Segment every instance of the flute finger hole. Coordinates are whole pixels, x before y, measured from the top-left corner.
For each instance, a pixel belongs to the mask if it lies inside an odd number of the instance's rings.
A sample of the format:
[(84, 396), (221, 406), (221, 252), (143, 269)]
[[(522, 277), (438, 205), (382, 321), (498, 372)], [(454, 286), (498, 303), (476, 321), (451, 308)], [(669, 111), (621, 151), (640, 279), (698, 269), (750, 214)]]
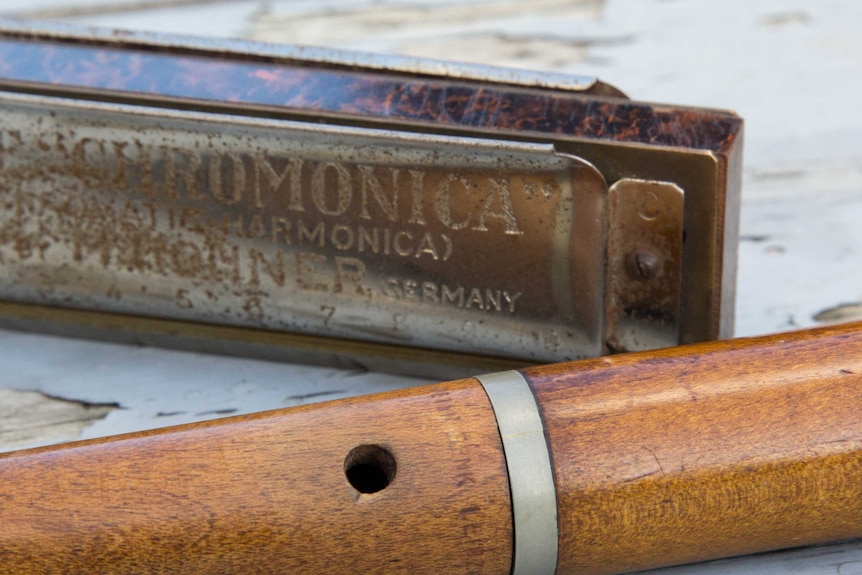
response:
[(365, 494), (376, 493), (388, 487), (395, 477), (396, 469), (396, 460), (390, 451), (379, 445), (366, 444), (355, 447), (348, 454), (344, 463), (344, 469), (346, 477), (351, 486), (359, 492)]

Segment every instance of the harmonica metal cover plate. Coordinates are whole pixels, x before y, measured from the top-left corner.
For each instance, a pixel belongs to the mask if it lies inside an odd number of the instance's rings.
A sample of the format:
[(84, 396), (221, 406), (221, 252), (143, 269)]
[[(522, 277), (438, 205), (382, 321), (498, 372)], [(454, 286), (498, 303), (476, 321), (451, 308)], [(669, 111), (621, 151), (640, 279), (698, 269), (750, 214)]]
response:
[(518, 358), (539, 362), (602, 353), (604, 229), (607, 187), (601, 175), (588, 163), (546, 145), (274, 121), (9, 94), (0, 94), (0, 178), (4, 191), (0, 214), (0, 293), (5, 299), (149, 315)]

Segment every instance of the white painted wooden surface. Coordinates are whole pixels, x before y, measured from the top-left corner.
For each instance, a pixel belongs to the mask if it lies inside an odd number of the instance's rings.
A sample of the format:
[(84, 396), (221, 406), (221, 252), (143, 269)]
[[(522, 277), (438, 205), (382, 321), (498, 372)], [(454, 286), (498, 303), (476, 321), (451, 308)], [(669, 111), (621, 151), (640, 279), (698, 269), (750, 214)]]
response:
[[(736, 109), (747, 121), (736, 335), (767, 333), (862, 317), (862, 109), (858, 102), (862, 87), (862, 3), (851, 0), (723, 0), (499, 0), (441, 1), (401, 0), (41, 0), (0, 0), (0, 14), (47, 18), (105, 26), (346, 47), (595, 75), (615, 84), (637, 99)], [(218, 357), (0, 332), (0, 450), (149, 428), (418, 384), (416, 379)], [(852, 542), (656, 571), (668, 575), (708, 575), (732, 573), (862, 575), (862, 542)]]

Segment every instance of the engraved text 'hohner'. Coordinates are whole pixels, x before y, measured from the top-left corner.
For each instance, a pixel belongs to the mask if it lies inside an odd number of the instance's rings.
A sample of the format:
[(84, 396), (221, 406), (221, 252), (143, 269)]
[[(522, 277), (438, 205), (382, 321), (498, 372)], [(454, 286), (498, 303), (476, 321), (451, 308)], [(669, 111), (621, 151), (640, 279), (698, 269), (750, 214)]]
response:
[(152, 334), (223, 342), (218, 350), (237, 352), (244, 341), (270, 357), (298, 359), (286, 346), (319, 354), (316, 361), (338, 356), (356, 362), (426, 354), (418, 373), (443, 377), (464, 373), (436, 368), (449, 361), (475, 372), (514, 365), (475, 362), (479, 358), (505, 358), (519, 363), (561, 361), (614, 351), (646, 349), (727, 336), (732, 328), (736, 233), (741, 154), (741, 120), (731, 113), (637, 103), (595, 79), (508, 72), (486, 68), (225, 41), (214, 44), (187, 38), (83, 31), (0, 21), (0, 326), (84, 327), (119, 326), (135, 339)]
[[(34, 99), (12, 95), (4, 97), (1, 174), (6, 192), (0, 248), (4, 269), (3, 290), (21, 299), (60, 303), (86, 290), (85, 300), (115, 311), (151, 313), (349, 337), (366, 337), (410, 343), (419, 336), (442, 348), (453, 343), (477, 352), (518, 354), (544, 360), (543, 343), (527, 351), (531, 338), (509, 328), (512, 321), (558, 339), (553, 345), (600, 351), (599, 333), (573, 332), (568, 326), (587, 323), (579, 308), (602, 304), (597, 290), (591, 303), (564, 295), (587, 291), (602, 271), (599, 254), (566, 277), (575, 195), (604, 196), (605, 185), (599, 173), (582, 162), (555, 154), (552, 147), (424, 136), (396, 137), (371, 130), (320, 128), (192, 114), (177, 117), (170, 131), (157, 127), (164, 114), (112, 107), (64, 103), (47, 119)], [(488, 265), (488, 256), (505, 253), (522, 272)], [(529, 268), (554, 270), (553, 281), (531, 282)], [(600, 243), (601, 226), (577, 230), (579, 239)]]

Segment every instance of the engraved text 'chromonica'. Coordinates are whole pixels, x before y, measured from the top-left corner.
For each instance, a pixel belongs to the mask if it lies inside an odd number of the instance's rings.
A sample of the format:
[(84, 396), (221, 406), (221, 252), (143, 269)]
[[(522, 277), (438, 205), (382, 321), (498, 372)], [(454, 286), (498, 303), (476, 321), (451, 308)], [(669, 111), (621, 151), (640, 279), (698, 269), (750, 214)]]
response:
[(474, 332), (490, 315), (530, 322), (560, 316), (553, 300), (564, 287), (528, 278), (529, 269), (558, 264), (572, 234), (573, 172), (584, 167), (544, 146), (428, 136), (405, 136), (373, 130), (316, 127), (287, 122), (243, 120), (193, 113), (131, 113), (116, 106), (74, 103), (45, 114), (37, 97), (7, 96), (0, 133), (0, 176), (4, 185), (0, 213), (0, 262), (4, 266), (3, 297), (48, 303), (73, 300), (73, 305), (231, 323), (349, 337), (358, 335), (404, 343), (435, 323), (442, 339), (453, 334), (478, 343), (491, 336)]

